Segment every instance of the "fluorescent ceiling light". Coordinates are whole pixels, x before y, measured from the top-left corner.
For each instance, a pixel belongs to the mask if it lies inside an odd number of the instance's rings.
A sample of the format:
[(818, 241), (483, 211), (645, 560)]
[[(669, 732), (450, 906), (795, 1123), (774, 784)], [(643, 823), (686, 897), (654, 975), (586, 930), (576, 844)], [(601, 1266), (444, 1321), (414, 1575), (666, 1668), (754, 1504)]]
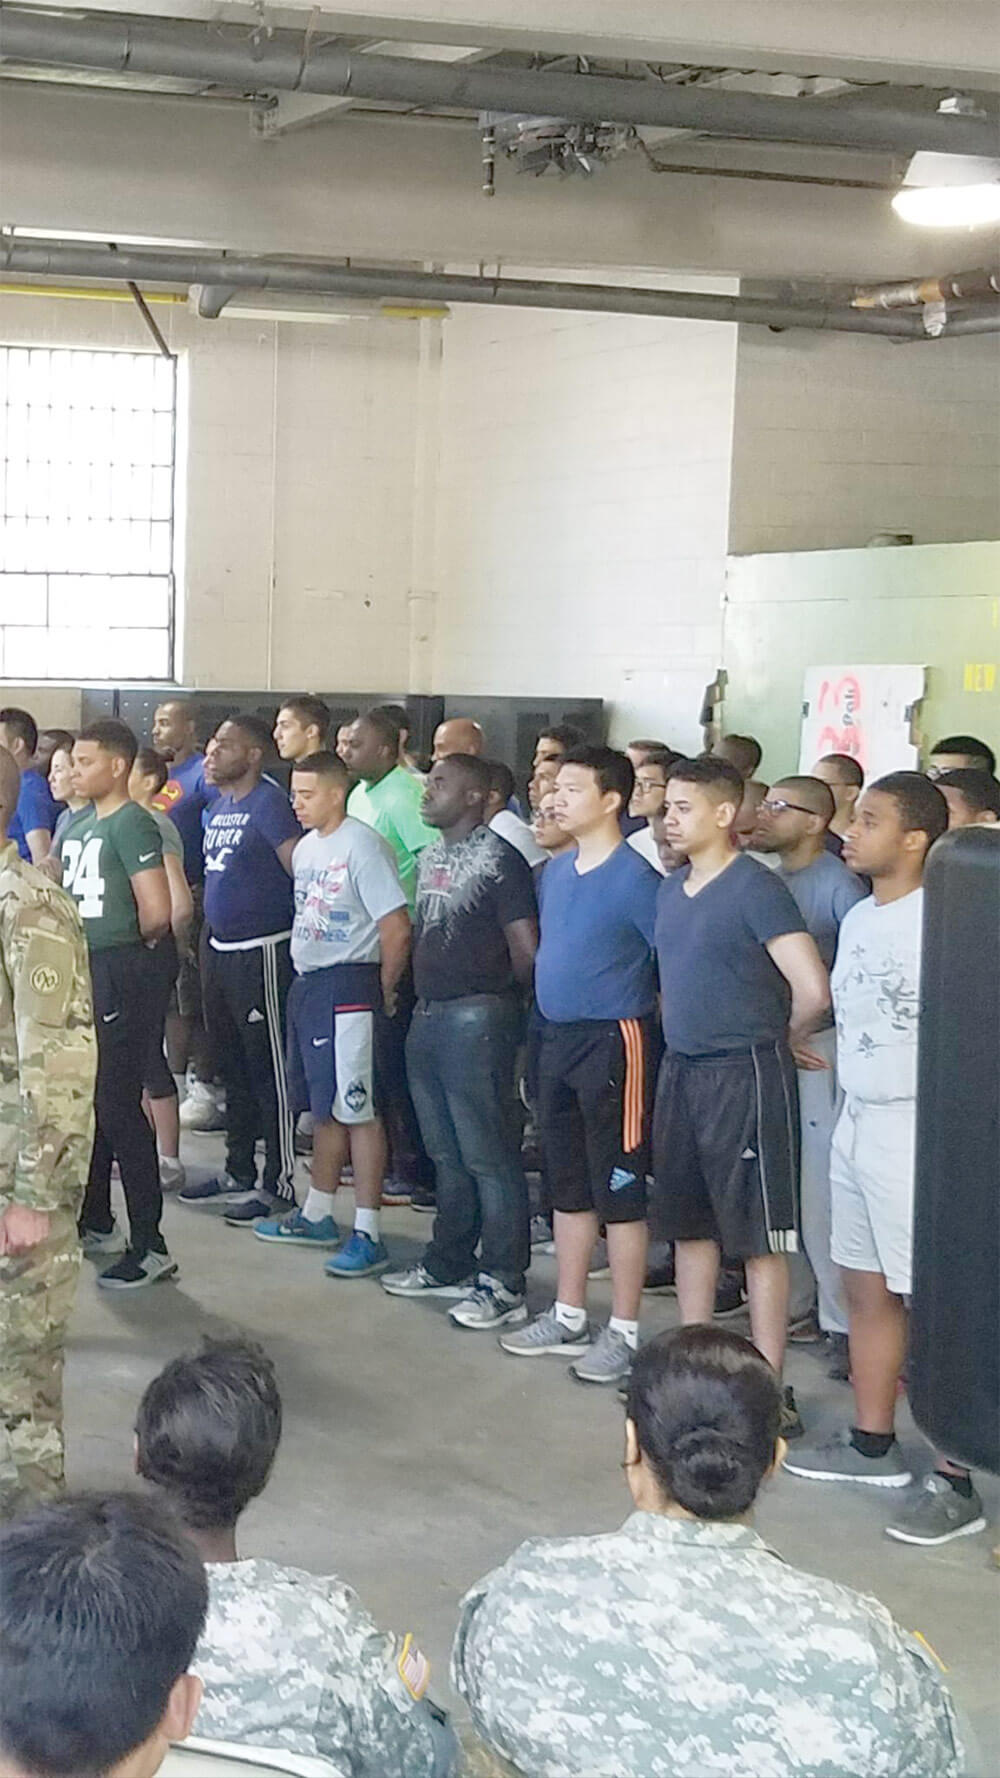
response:
[(903, 220), (917, 225), (942, 228), (983, 226), (1000, 222), (1000, 160), (918, 151), (910, 161), (902, 188), (892, 199), (892, 208)]

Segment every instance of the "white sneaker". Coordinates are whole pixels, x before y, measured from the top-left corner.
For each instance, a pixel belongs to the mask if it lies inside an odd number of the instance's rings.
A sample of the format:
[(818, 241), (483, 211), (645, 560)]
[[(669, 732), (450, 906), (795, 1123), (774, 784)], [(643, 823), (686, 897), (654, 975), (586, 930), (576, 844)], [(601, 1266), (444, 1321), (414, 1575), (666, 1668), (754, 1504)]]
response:
[(186, 1183), (186, 1171), (182, 1162), (177, 1157), (159, 1156), (159, 1173), (162, 1192), (167, 1193), (179, 1191)]
[(475, 1330), (486, 1330), (503, 1325), (522, 1325), (529, 1319), (524, 1296), (510, 1293), (495, 1279), (481, 1275), (471, 1293), (449, 1311), (450, 1318), (456, 1325)]
[(422, 1264), (418, 1263), (404, 1271), (386, 1273), (381, 1279), (382, 1288), (390, 1295), (406, 1297), (428, 1297), (449, 1298), (459, 1300), (467, 1298), (474, 1285), (474, 1279), (448, 1285), (435, 1279)]
[(210, 1084), (189, 1077), (187, 1085), (187, 1094), (179, 1109), (179, 1121), (182, 1128), (188, 1131), (203, 1132), (222, 1131), (225, 1127), (225, 1119), (220, 1106), (218, 1094)]

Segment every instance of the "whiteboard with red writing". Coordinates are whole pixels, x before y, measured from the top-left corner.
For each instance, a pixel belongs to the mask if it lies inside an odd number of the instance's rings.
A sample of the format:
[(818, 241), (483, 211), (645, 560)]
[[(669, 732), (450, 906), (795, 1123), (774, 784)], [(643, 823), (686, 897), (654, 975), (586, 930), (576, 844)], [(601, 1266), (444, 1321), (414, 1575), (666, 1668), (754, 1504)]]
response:
[(925, 667), (914, 665), (843, 665), (812, 667), (805, 672), (799, 771), (809, 774), (817, 760), (829, 753), (844, 753), (859, 760), (868, 781), (894, 770), (918, 768), (918, 749), (912, 738), (914, 716), (925, 689)]

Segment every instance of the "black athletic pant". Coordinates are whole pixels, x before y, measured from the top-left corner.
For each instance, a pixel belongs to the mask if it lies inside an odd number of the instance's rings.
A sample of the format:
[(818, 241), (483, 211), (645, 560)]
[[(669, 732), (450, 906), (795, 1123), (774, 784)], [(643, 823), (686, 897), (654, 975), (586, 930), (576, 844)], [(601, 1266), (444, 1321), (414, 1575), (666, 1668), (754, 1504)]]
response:
[(142, 943), (90, 951), (90, 962), (98, 1052), (98, 1066), (95, 1097), (96, 1133), (80, 1226), (102, 1232), (111, 1231), (110, 1180), (112, 1160), (118, 1161), (130, 1226), (130, 1248), (140, 1260), (150, 1250), (167, 1251), (159, 1228), (162, 1204), (155, 1136), (142, 1110), (143, 1068), (148, 1052), (148, 1034), (154, 999), (152, 954)]
[(256, 1185), (255, 1142), (263, 1136), (265, 1153), (262, 1187), (289, 1205), (294, 1204), (293, 1175), (293, 1119), (290, 1112), (285, 1068), (286, 1002), (293, 974), (288, 938), (268, 938), (249, 949), (217, 950), (203, 933), (201, 956), (206, 1028), (227, 1093), (227, 1172), (249, 1190)]

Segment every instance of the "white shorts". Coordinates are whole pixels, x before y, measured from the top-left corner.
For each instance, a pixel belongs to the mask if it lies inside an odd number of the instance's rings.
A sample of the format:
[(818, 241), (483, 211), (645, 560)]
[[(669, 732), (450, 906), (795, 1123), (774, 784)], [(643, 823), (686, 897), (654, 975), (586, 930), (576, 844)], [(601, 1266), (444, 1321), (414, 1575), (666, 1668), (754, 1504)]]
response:
[(916, 1110), (913, 1100), (877, 1105), (847, 1099), (834, 1131), (830, 1159), (830, 1175), (832, 1215), (831, 1256), (835, 1264), (850, 1270), (883, 1273), (889, 1291), (902, 1296), (911, 1294)]

